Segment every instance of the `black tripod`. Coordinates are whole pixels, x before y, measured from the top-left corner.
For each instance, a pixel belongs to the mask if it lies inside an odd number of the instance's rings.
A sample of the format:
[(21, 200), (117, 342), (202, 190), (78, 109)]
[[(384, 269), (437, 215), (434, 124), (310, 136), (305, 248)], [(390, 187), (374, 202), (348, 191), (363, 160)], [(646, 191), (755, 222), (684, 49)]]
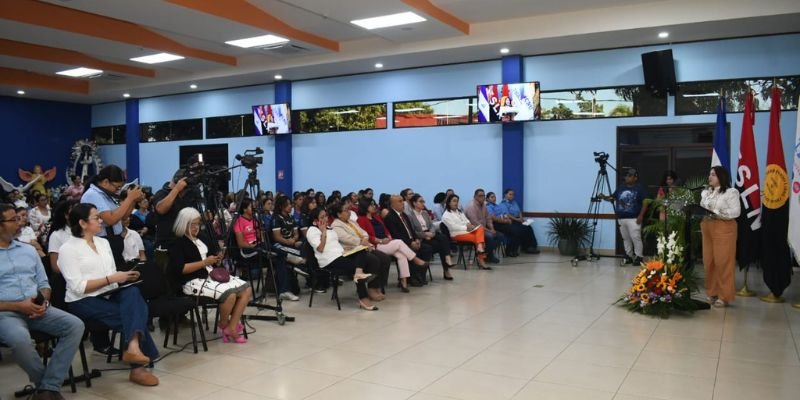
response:
[[(275, 311), (275, 316), (251, 315), (246, 315), (247, 319), (266, 321), (277, 321), (281, 326), (288, 322), (294, 322), (296, 318), (284, 315), (282, 307), (282, 301), (278, 292), (275, 268), (285, 268), (284, 264), (273, 264), (273, 257), (278, 257), (270, 251), (271, 247), (269, 236), (271, 232), (270, 228), (262, 226), (262, 204), (257, 201), (260, 190), (260, 182), (257, 177), (257, 170), (255, 165), (247, 165), (248, 175), (243, 192), (248, 194), (253, 201), (253, 219), (256, 236), (255, 248), (257, 249), (257, 254), (253, 256), (256, 260), (259, 271), (264, 262), (268, 263), (268, 270), (272, 278), (274, 292), (276, 293), (276, 306), (263, 303), (267, 298), (266, 278), (262, 273), (260, 278), (262, 281), (260, 293), (254, 297), (248, 306), (255, 307), (261, 310), (265, 309)], [(244, 196), (238, 199), (237, 209), (240, 209)], [(235, 235), (228, 235), (228, 240), (235, 241)], [(226, 247), (230, 249), (238, 246), (232, 246), (233, 243), (227, 243)], [(252, 270), (248, 271), (252, 282)], [(249, 263), (244, 263), (249, 270)]]
[[(590, 262), (601, 259), (594, 251), (594, 244), (599, 218), (600, 205), (603, 200), (603, 193), (612, 193), (610, 182), (607, 171), (607, 167), (617, 171), (612, 167), (607, 164), (607, 156), (594, 158), (600, 165), (595, 181), (590, 199), (590, 204), (587, 213), (591, 222), (591, 236), (589, 244), (589, 248), (587, 254), (577, 256), (571, 260), (572, 267), (577, 267), (580, 261), (588, 261)], [(597, 152), (594, 156), (598, 156)]]

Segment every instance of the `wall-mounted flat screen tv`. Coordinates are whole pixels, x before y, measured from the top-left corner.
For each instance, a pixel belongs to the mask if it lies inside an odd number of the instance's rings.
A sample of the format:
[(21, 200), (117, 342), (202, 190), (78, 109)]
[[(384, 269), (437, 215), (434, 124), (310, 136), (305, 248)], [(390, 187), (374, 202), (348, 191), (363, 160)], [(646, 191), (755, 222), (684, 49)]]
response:
[(254, 105), (252, 108), (257, 135), (264, 135), (287, 134), (291, 132), (291, 116), (288, 104), (270, 104), (268, 105)]
[(481, 85), (477, 87), (478, 96), (478, 123), (529, 121), (541, 119), (540, 94), (540, 82), (528, 82), (526, 83), (499, 84)]

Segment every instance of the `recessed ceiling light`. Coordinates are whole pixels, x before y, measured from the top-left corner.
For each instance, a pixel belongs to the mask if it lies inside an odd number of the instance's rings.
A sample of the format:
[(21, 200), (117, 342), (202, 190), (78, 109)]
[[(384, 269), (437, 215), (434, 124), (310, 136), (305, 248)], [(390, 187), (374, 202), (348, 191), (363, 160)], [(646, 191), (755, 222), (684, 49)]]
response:
[(89, 77), (98, 75), (104, 72), (101, 70), (82, 67), (72, 69), (56, 72), (56, 74), (65, 76), (74, 77)]
[(190, 89), (197, 89), (198, 86), (195, 84), (191, 84), (190, 87)]
[(384, 67), (385, 66), (381, 63), (376, 63), (374, 66), (374, 67), (379, 69)]
[(243, 48), (248, 48), (262, 46), (266, 46), (289, 42), (289, 39), (269, 34), (260, 36), (235, 40), (227, 41), (224, 43), (231, 45)]
[(283, 79), (282, 75), (278, 74), (277, 73), (274, 77), (275, 80), (279, 80)]
[(24, 95), (26, 92), (23, 90), (17, 90), (17, 94), (20, 95)]
[(167, 53), (159, 53), (155, 54), (146, 56), (132, 58), (129, 60), (148, 64), (154, 64), (183, 59), (186, 57)]
[(412, 12), (405, 12), (394, 14), (381, 16), (370, 18), (349, 21), (352, 23), (369, 30), (415, 23), (426, 21), (426, 19)]
[(501, 54), (508, 54), (510, 50), (507, 48), (501, 48), (500, 51)]
[(130, 94), (128, 93), (124, 93), (123, 96), (125, 98), (129, 98), (130, 96)]
[(669, 33), (667, 32), (660, 32), (658, 35), (658, 37), (664, 39), (662, 38), (666, 38), (669, 37)]

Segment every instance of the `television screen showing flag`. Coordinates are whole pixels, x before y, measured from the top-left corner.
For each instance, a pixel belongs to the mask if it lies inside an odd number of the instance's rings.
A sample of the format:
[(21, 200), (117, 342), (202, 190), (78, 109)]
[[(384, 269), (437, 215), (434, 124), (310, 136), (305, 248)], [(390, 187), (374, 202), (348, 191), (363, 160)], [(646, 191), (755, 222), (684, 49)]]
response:
[(478, 119), (479, 123), (529, 121), (540, 119), (541, 115), (539, 82), (529, 82), (527, 83), (501, 84), (482, 85), (477, 87), (478, 97)]
[(291, 118), (289, 104), (271, 104), (269, 105), (254, 105), (252, 108), (257, 135), (264, 135), (287, 134), (291, 132)]

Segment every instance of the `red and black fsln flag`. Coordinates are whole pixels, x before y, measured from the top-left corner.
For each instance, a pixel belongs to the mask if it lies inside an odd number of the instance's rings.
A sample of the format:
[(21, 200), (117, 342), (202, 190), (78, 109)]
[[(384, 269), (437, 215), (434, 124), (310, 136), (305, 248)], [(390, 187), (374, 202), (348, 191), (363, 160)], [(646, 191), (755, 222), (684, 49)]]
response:
[(790, 283), (791, 277), (791, 260), (787, 237), (789, 214), (789, 177), (787, 173), (780, 130), (780, 119), (781, 101), (780, 90), (775, 86), (772, 91), (767, 160), (767, 165), (763, 188), (764, 194), (762, 216), (762, 255), (761, 259), (764, 281), (774, 296), (779, 297)]

